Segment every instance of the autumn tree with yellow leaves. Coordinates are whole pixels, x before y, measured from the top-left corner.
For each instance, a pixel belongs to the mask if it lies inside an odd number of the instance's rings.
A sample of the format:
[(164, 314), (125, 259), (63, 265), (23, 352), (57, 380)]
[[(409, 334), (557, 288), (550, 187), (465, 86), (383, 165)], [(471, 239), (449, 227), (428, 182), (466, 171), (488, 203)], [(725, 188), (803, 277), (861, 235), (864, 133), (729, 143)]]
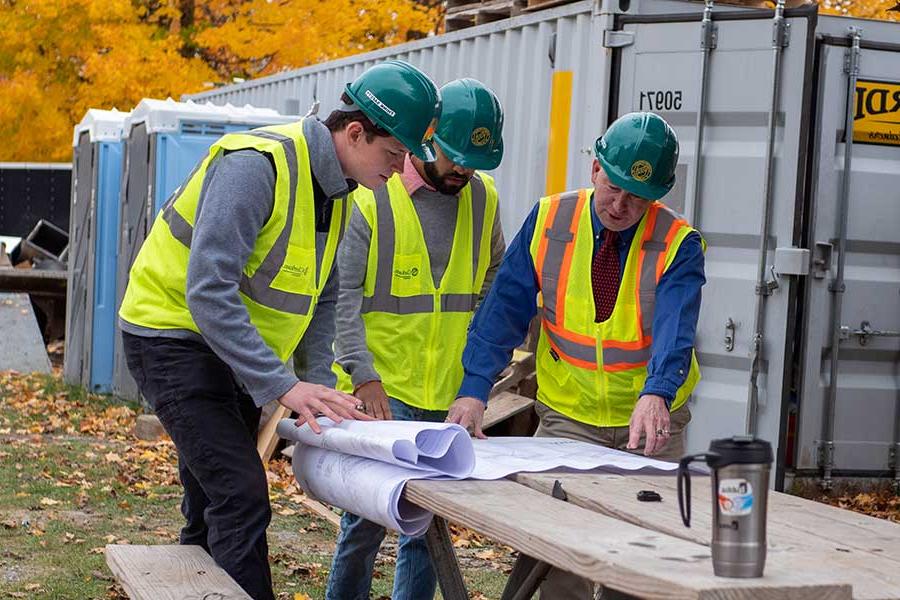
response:
[[(71, 156), (71, 131), (89, 107), (128, 110), (144, 97), (162, 98), (200, 91), (218, 82), (263, 76), (422, 37), (440, 31), (442, 11), (440, 0), (0, 0), (0, 140), (0, 161), (68, 161)], [(820, 9), (823, 13), (898, 20), (900, 12), (890, 11), (900, 0), (821, 0)]]
[(88, 108), (114, 108), (129, 110), (144, 97), (166, 98), (203, 90), (217, 82), (230, 82), (235, 77), (252, 78), (423, 37), (437, 30), (440, 20), (438, 7), (412, 0), (81, 0), (0, 0), (0, 99), (0, 161), (70, 161), (72, 129)]

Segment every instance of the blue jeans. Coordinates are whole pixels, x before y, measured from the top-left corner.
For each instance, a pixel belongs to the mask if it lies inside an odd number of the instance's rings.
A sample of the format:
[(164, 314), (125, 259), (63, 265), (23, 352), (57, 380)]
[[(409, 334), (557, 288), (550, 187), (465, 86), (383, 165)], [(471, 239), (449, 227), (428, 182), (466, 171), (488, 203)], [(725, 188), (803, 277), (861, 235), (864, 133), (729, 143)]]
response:
[[(368, 600), (376, 555), (387, 532), (382, 526), (345, 511), (341, 523), (341, 529), (334, 555), (326, 590), (326, 600)], [(436, 589), (436, 576), (433, 569), (424, 536), (412, 537), (401, 535), (399, 539), (398, 553), (393, 585), (392, 600), (433, 600)], [(443, 422), (448, 411), (425, 410), (410, 406), (393, 398), (389, 398), (393, 420)]]

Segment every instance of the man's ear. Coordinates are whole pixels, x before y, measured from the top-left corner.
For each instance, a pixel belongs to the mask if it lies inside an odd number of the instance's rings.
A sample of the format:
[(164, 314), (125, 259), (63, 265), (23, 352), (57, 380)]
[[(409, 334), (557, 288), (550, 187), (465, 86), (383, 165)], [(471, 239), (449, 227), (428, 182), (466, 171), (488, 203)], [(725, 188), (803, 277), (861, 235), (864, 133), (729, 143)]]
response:
[(592, 163), (591, 178), (591, 182), (596, 185), (600, 171), (601, 171), (602, 167), (599, 162), (595, 157)]
[(348, 144), (355, 146), (365, 139), (365, 130), (362, 124), (358, 121), (352, 121), (347, 126), (344, 133), (345, 133)]

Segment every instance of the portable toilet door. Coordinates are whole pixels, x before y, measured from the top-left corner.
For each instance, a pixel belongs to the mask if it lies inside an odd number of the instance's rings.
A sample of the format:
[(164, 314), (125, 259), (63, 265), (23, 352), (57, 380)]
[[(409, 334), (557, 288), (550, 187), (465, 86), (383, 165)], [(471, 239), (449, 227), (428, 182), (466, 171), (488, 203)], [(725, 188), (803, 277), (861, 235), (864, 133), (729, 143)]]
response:
[(105, 244), (103, 238), (111, 235), (115, 238), (118, 225), (105, 213), (117, 211), (118, 185), (121, 169), (121, 144), (122, 126), (127, 113), (111, 110), (90, 109), (73, 131), (73, 165), (74, 175), (72, 184), (67, 293), (64, 377), (69, 383), (89, 386), (96, 391), (110, 391), (111, 373), (106, 377), (106, 388), (96, 389), (93, 384), (95, 367), (102, 367), (94, 361), (111, 364), (112, 354), (110, 348), (103, 356), (103, 348), (97, 345), (95, 335), (109, 329), (103, 321), (103, 311), (97, 312), (97, 305), (105, 306), (108, 313), (115, 297), (97, 290), (98, 284), (110, 285), (108, 272), (111, 268), (114, 279), (115, 245)]
[[(249, 106), (239, 107), (166, 100), (145, 99), (140, 102), (125, 123), (125, 164), (121, 194), (122, 211), (120, 216), (116, 289), (116, 307), (120, 306), (127, 286), (131, 266), (158, 213), (168, 199), (188, 177), (194, 168), (206, 155), (211, 145), (224, 134), (274, 124), (291, 122), (298, 117), (284, 116), (271, 109), (260, 109)], [(139, 399), (137, 387), (128, 370), (120, 335), (115, 335), (114, 394), (130, 399)]]

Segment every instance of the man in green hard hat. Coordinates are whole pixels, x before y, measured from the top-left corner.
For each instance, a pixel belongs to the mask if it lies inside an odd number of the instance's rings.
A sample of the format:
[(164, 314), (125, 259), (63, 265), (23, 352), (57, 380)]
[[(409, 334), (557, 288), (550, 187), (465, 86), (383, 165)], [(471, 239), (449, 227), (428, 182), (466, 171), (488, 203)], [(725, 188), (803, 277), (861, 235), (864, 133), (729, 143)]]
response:
[[(513, 349), (523, 342), (532, 318), (540, 315), (541, 328), (536, 351), (538, 436), (571, 438), (674, 461), (684, 454), (684, 429), (691, 417), (686, 402), (700, 375), (693, 347), (704, 277), (704, 243), (699, 233), (660, 200), (673, 188), (678, 157), (678, 137), (658, 114), (629, 113), (615, 121), (596, 142), (590, 188), (542, 197), (511, 243), (491, 290), (474, 317), (463, 356), (464, 379), (447, 420), (470, 426), (480, 435), (482, 417), (492, 383), (509, 361)], [(541, 598), (594, 599), (593, 583), (553, 568), (541, 586)]]
[[(261, 406), (276, 399), (318, 433), (317, 414), (336, 420), (367, 418), (358, 399), (333, 389), (334, 308), (337, 296), (336, 250), (346, 222), (347, 196), (358, 184), (377, 187), (402, 170), (407, 151), (425, 161), (435, 158), (431, 138), (441, 108), (439, 91), (426, 75), (405, 62), (388, 61), (375, 65), (346, 87), (342, 106), (323, 123), (315, 118), (227, 135), (219, 139), (157, 217), (135, 261), (119, 315), (128, 366), (140, 390), (175, 443), (184, 493), (182, 508), (186, 521), (179, 541), (203, 547), (254, 600), (273, 600), (265, 532), (271, 516), (265, 470), (255, 447)], [(284, 366), (293, 354), (295, 373)]]
[[(499, 221), (497, 194), (493, 178), (479, 170), (497, 168), (503, 156), (501, 105), (493, 92), (475, 79), (459, 79), (442, 86), (443, 112), (434, 139), (437, 160), (429, 163), (412, 154), (402, 172), (374, 189), (359, 188), (353, 195), (355, 205), (339, 256), (341, 286), (337, 312), (336, 369), (341, 375), (340, 389), (354, 394), (364, 405), (366, 413), (380, 419), (443, 421), (463, 377), (461, 356), (470, 319), (480, 298), (487, 292), (503, 254), (504, 242)], [(368, 599), (376, 554), (385, 535), (384, 527), (345, 512), (325, 595), (328, 600)], [(400, 535), (392, 598), (396, 600), (431, 600), (435, 595), (436, 580), (424, 538)]]

